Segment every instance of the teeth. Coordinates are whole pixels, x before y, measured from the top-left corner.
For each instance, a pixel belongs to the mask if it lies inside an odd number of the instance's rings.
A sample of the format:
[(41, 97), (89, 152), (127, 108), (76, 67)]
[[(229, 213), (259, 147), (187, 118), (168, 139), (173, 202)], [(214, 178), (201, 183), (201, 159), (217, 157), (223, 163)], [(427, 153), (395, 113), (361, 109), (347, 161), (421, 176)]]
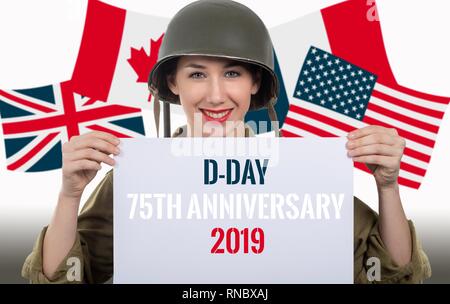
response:
[(219, 113), (215, 113), (208, 111), (204, 110), (204, 113), (208, 116), (215, 119), (219, 119), (222, 118), (227, 115), (230, 111), (227, 111)]

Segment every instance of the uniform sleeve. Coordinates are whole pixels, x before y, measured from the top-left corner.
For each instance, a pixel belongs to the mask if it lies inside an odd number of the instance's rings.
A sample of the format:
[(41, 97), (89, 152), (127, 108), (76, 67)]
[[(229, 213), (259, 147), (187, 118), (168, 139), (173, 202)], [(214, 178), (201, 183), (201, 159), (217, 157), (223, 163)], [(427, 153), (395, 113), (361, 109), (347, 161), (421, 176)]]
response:
[[(413, 223), (408, 221), (411, 233), (412, 247), (411, 262), (404, 266), (399, 266), (393, 261), (383, 243), (378, 228), (378, 215), (360, 200), (355, 197), (354, 202), (354, 279), (355, 283), (421, 283), (431, 276), (431, 267), (427, 257), (417, 237)], [(375, 265), (372, 258), (379, 258), (380, 274), (379, 280), (369, 280), (367, 273), (373, 274), (370, 269)]]
[[(32, 251), (25, 261), (22, 270), (22, 276), (27, 279), (32, 283), (103, 283), (112, 277), (113, 269), (113, 177), (111, 169), (106, 175), (93, 192), (83, 207), (78, 218), (77, 233), (75, 243), (67, 255), (59, 265), (53, 277), (50, 279), (44, 275), (42, 265), (42, 256), (43, 242), (47, 227), (42, 230), (36, 242)], [(80, 270), (78, 278), (72, 270), (79, 265)]]

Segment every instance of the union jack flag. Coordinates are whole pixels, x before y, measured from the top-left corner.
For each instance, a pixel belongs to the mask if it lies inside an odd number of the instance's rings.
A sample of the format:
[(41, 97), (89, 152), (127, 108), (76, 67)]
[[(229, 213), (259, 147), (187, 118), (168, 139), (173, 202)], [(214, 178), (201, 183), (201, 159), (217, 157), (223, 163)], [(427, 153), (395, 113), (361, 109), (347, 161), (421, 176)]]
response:
[(67, 81), (59, 84), (21, 90), (0, 90), (0, 115), (1, 115), (7, 162), (7, 169), (13, 171), (38, 172), (62, 168), (62, 143), (74, 136), (95, 130), (107, 132), (122, 138), (145, 136), (143, 121), (140, 108), (106, 104), (101, 101), (78, 95), (73, 92), (71, 82)]

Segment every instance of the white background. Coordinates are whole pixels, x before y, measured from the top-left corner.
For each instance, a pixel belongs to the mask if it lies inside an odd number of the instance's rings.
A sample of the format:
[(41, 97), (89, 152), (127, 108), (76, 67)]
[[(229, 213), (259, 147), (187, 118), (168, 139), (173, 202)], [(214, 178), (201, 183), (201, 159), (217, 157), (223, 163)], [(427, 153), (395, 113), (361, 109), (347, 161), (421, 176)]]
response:
[[(79, 0), (55, 0), (25, 1), (0, 1), (0, 88), (5, 89), (29, 88), (70, 79), (76, 58), (82, 33), (87, 2)], [(378, 0), (378, 8), (388, 57), (397, 80), (402, 85), (431, 94), (450, 96), (450, 42), (449, 38), (450, 20), (449, 16), (450, 4), (449, 0), (395, 0)], [(16, 255), (23, 262), (23, 257), (31, 248), (32, 242), (42, 226), (48, 223), (55, 205), (60, 183), (60, 170), (36, 174), (25, 174), (6, 171), (2, 133), (0, 132), (0, 254)], [(418, 232), (430, 258), (434, 273), (433, 282), (450, 282), (450, 201), (448, 197), (450, 161), (450, 119), (448, 110), (441, 127), (428, 171), (420, 190), (401, 188), (402, 200), (408, 216), (414, 220)], [(266, 1), (240, 1), (253, 9), (265, 22), (269, 28), (297, 18), (340, 1), (324, 0), (294, 1), (290, 0)], [(132, 0), (126, 1), (110, 0), (105, 2), (124, 8), (148, 14), (170, 17), (183, 6), (192, 1), (146, 1)], [(355, 169), (355, 195), (376, 209), (377, 205), (377, 193), (372, 177)], [(85, 196), (90, 193), (108, 168), (104, 168), (87, 189)], [(0, 282), (8, 281), (8, 277), (0, 273)], [(151, 117), (146, 111), (145, 116)]]

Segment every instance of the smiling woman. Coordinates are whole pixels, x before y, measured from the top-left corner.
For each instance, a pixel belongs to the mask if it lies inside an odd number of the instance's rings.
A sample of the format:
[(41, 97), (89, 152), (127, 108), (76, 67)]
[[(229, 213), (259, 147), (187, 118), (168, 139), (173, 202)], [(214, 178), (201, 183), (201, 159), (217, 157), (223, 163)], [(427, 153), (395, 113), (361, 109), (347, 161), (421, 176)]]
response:
[[(272, 42), (264, 24), (254, 12), (239, 3), (227, 0), (201, 0), (188, 5), (177, 13), (169, 24), (160, 49), (159, 57), (149, 76), (148, 86), (155, 99), (155, 106), (159, 105), (158, 100), (182, 105), (187, 117), (188, 125), (178, 130), (173, 137), (199, 136), (219, 136), (224, 137), (253, 136), (243, 122), (246, 111), (267, 108), (277, 135), (277, 120), (273, 106), (278, 95), (278, 80), (274, 71), (274, 58)], [(113, 175), (111, 170), (93, 192), (78, 217), (78, 212), (81, 196), (87, 184), (91, 182), (103, 163), (115, 165), (114, 159), (109, 156), (119, 154), (119, 140), (115, 136), (101, 132), (91, 132), (71, 139), (63, 148), (62, 187), (51, 223), (41, 233), (32, 252), (25, 262), (22, 274), (33, 282), (42, 283), (62, 283), (73, 282), (67, 275), (70, 265), (69, 260), (76, 258), (82, 270), (76, 283), (97, 283), (107, 281), (113, 274)], [(359, 283), (372, 283), (374, 278), (369, 275), (371, 258), (380, 260), (379, 283), (418, 283), (431, 276), (429, 263), (416, 237), (412, 222), (407, 220), (401, 202), (397, 180), (405, 142), (395, 130), (376, 126), (369, 126), (349, 133), (347, 146), (349, 156), (354, 160), (366, 163), (373, 173), (379, 196), (379, 216), (358, 199), (354, 197), (354, 282)], [(274, 202), (275, 210), (281, 205)]]
[[(152, 95), (165, 102), (182, 105), (188, 119), (187, 132), (189, 136), (233, 136), (233, 128), (228, 129), (220, 123), (233, 121), (242, 128), (245, 112), (267, 108), (274, 132), (278, 135), (278, 121), (274, 107), (279, 91), (278, 79), (274, 70), (274, 58), (272, 42), (268, 31), (261, 19), (253, 11), (234, 1), (209, 0), (194, 2), (180, 10), (170, 22), (160, 48), (158, 61), (152, 69), (148, 83)], [(211, 130), (211, 124), (215, 125), (216, 132), (194, 132), (194, 127), (197, 123)]]
[[(229, 59), (204, 56), (182, 56), (177, 62), (176, 70), (168, 76), (167, 84), (172, 93), (178, 97), (188, 119), (188, 136), (228, 136), (235, 132), (240, 132), (235, 128), (243, 128), (245, 115), (249, 109), (251, 101), (251, 96), (258, 92), (260, 85), (261, 72), (257, 72), (253, 66)], [(194, 128), (195, 125), (205, 125), (210, 124), (204, 128)], [(200, 134), (195, 134), (196, 129), (203, 132)], [(235, 124), (224, 124), (228, 121)]]

